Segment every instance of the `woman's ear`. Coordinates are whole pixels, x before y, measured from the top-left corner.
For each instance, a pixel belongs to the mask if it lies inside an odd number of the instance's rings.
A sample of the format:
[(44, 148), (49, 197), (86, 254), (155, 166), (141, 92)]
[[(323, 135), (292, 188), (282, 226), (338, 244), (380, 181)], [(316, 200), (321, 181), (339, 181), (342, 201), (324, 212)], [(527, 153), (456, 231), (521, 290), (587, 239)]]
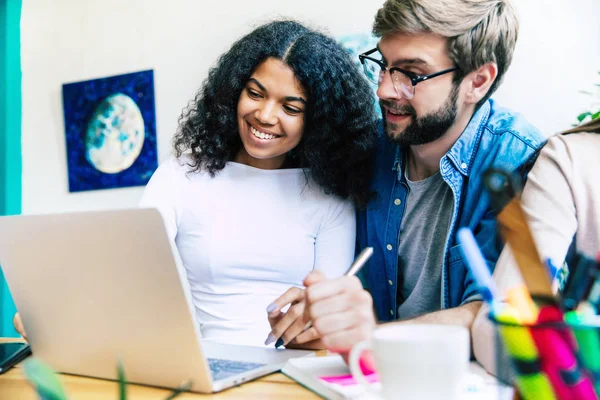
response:
[(468, 85), (466, 89), (465, 101), (470, 104), (477, 104), (481, 99), (485, 97), (497, 77), (497, 72), (498, 72), (496, 63), (491, 62), (485, 64), (474, 71), (468, 74), (464, 81)]

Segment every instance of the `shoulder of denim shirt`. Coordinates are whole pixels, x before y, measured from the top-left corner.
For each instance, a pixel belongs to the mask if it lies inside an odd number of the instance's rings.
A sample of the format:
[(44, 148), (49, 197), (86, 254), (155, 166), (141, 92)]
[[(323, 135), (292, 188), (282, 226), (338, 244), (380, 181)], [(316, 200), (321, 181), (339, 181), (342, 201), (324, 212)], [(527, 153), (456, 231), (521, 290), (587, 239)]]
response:
[[(531, 154), (536, 154), (545, 143), (546, 139), (537, 128), (527, 121), (523, 115), (498, 105), (493, 99), (489, 99), (476, 111), (462, 134), (446, 155), (463, 175), (469, 175), (471, 168), (480, 148), (480, 144), (484, 138), (488, 146), (494, 147), (501, 144), (506, 147), (511, 147), (517, 145), (528, 148)], [(488, 147), (485, 152), (492, 150)]]

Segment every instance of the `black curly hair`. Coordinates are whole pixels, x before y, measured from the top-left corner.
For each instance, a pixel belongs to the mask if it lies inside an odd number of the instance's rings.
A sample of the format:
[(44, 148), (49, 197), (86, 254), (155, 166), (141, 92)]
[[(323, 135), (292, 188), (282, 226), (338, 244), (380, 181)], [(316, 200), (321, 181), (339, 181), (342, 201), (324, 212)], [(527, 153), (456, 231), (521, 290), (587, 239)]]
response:
[(291, 160), (294, 167), (309, 169), (311, 179), (323, 188), (325, 192), (350, 200), (358, 207), (364, 207), (372, 195), (369, 186), (373, 153), (377, 136), (377, 117), (374, 111), (375, 102), (372, 89), (346, 50), (333, 39), (291, 20), (269, 22), (259, 27), (233, 44), (229, 51), (222, 55), (192, 102), (183, 110), (174, 142), (177, 158), (190, 151), (192, 171), (206, 170), (213, 176), (237, 155), (242, 145), (238, 130), (237, 103), (244, 87), (255, 69), (268, 58), (276, 58), (291, 68), (304, 89), (308, 99), (305, 111), (303, 136), (298, 146), (288, 153), (286, 164)]

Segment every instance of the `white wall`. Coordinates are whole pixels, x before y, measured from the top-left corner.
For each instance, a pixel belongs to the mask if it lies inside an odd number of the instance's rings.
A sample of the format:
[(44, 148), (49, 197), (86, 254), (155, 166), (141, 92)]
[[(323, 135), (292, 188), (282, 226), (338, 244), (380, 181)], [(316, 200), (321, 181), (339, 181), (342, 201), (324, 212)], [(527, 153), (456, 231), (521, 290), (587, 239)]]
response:
[[(61, 84), (154, 68), (159, 162), (163, 161), (170, 155), (170, 142), (180, 111), (195, 94), (212, 63), (233, 41), (256, 25), (276, 16), (291, 16), (317, 27), (326, 27), (335, 36), (370, 31), (373, 16), (384, 0), (257, 0), (250, 2), (238, 0), (212, 1), (190, 0), (24, 0), (22, 13), (23, 129), (23, 213), (34, 213), (128, 207), (135, 207), (143, 188), (117, 189), (70, 194), (68, 190), (64, 130), (61, 103)], [(522, 112), (547, 134), (567, 126), (589, 100), (578, 94), (578, 90), (587, 87), (600, 67), (600, 27), (594, 19), (600, 12), (600, 2), (596, 0), (518, 0), (521, 13), (521, 34), (513, 65), (496, 97), (503, 104)]]
[(593, 83), (600, 83), (600, 25), (597, 20), (600, 15), (600, 0), (515, 0), (518, 4), (520, 19), (520, 34), (512, 65), (507, 74), (504, 82), (494, 97), (503, 104), (525, 114), (529, 120), (547, 135), (569, 128), (580, 112), (586, 111), (593, 98), (580, 94), (580, 90), (593, 88)]

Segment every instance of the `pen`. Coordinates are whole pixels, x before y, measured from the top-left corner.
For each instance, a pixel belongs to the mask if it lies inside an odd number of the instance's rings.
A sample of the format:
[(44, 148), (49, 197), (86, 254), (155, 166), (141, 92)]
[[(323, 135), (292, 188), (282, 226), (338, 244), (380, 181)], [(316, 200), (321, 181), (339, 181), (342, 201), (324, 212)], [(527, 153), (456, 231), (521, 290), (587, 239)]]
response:
[(360, 252), (345, 274), (345, 276), (353, 276), (357, 274), (360, 270), (366, 263), (373, 253), (373, 247), (366, 247)]
[(560, 285), (560, 281), (561, 269), (555, 265), (551, 259), (550, 258), (546, 258), (545, 264), (547, 266), (551, 281), (552, 286), (552, 290), (555, 294), (559, 292)]
[(524, 400), (555, 400), (556, 396), (548, 379), (542, 372), (537, 348), (530, 333), (528, 328), (521, 325), (522, 321), (515, 309), (508, 305), (499, 309), (497, 314), (494, 315), (495, 320), (501, 323), (498, 326), (503, 342), (512, 360), (516, 373), (516, 384)]
[[(497, 296), (497, 290), (495, 283), (472, 232), (469, 228), (460, 228), (457, 233), (459, 242), (467, 264), (472, 272), (483, 296), (484, 300), (490, 304), (493, 314), (495, 310), (494, 300)], [(514, 308), (519, 315), (521, 322), (530, 323), (534, 323), (537, 317), (537, 309), (525, 286), (522, 285), (508, 289), (508, 301)]]
[(577, 305), (576, 311), (570, 311), (565, 314), (565, 320), (572, 328), (578, 345), (579, 353), (582, 363), (585, 366), (592, 376), (597, 393), (600, 393), (600, 342), (598, 335), (599, 318), (597, 314), (598, 308), (600, 304), (600, 261), (597, 258), (595, 268), (592, 273), (593, 279), (593, 283), (590, 288), (586, 298)]
[(484, 258), (472, 232), (469, 228), (463, 227), (458, 230), (457, 234), (458, 240), (461, 245), (461, 250), (464, 256), (468, 266), (471, 271), (485, 301), (491, 304), (493, 300), (497, 295), (497, 290), (487, 264)]
[[(349, 268), (343, 276), (353, 276), (357, 274), (360, 270), (366, 263), (373, 254), (373, 247), (366, 247), (358, 254)], [(284, 344), (283, 338), (279, 338), (275, 343), (275, 347), (278, 348)], [(312, 326), (312, 321), (309, 321), (306, 325), (303, 330), (304, 331), (308, 329)]]
[(571, 400), (597, 400), (598, 398), (595, 393), (590, 377), (581, 370), (576, 355), (576, 344), (574, 336), (568, 325), (552, 327), (552, 324), (559, 324), (564, 321), (564, 316), (561, 310), (554, 305), (541, 307), (537, 324), (550, 323), (545, 327), (531, 327), (531, 334), (541, 356), (542, 369), (548, 376), (559, 399)]
[(590, 273), (593, 278), (591, 285), (589, 285), (589, 290), (586, 289), (586, 292), (584, 297), (577, 305), (575, 309), (579, 315), (594, 315), (598, 313), (598, 308), (600, 305), (600, 265), (597, 265), (595, 270)]
[(516, 190), (513, 184), (512, 176), (508, 172), (498, 169), (489, 169), (484, 172), (483, 181), (490, 195), (491, 204), (500, 211), (497, 216), (498, 228), (501, 235), (510, 246), (514, 259), (526, 286), (532, 297), (536, 302), (540, 299), (545, 303), (549, 302), (558, 307), (558, 302), (554, 297), (550, 278), (546, 266), (544, 266), (540, 257), (526, 218), (516, 194)]
[(593, 284), (592, 275), (596, 266), (596, 261), (589, 258), (582, 254), (579, 254), (577, 261), (574, 265), (574, 271), (570, 274), (570, 278), (565, 287), (564, 295), (563, 296), (565, 308), (568, 310), (573, 310), (578, 306), (579, 302), (588, 296)]
[(553, 262), (552, 259), (548, 258), (546, 260), (546, 264), (548, 268), (548, 271), (552, 280), (556, 279), (558, 275), (559, 269)]
[(600, 342), (597, 331), (597, 320), (595, 315), (586, 315), (576, 311), (570, 311), (565, 314), (565, 321), (572, 327), (578, 346), (578, 353), (584, 367), (591, 373), (597, 393), (600, 393)]

